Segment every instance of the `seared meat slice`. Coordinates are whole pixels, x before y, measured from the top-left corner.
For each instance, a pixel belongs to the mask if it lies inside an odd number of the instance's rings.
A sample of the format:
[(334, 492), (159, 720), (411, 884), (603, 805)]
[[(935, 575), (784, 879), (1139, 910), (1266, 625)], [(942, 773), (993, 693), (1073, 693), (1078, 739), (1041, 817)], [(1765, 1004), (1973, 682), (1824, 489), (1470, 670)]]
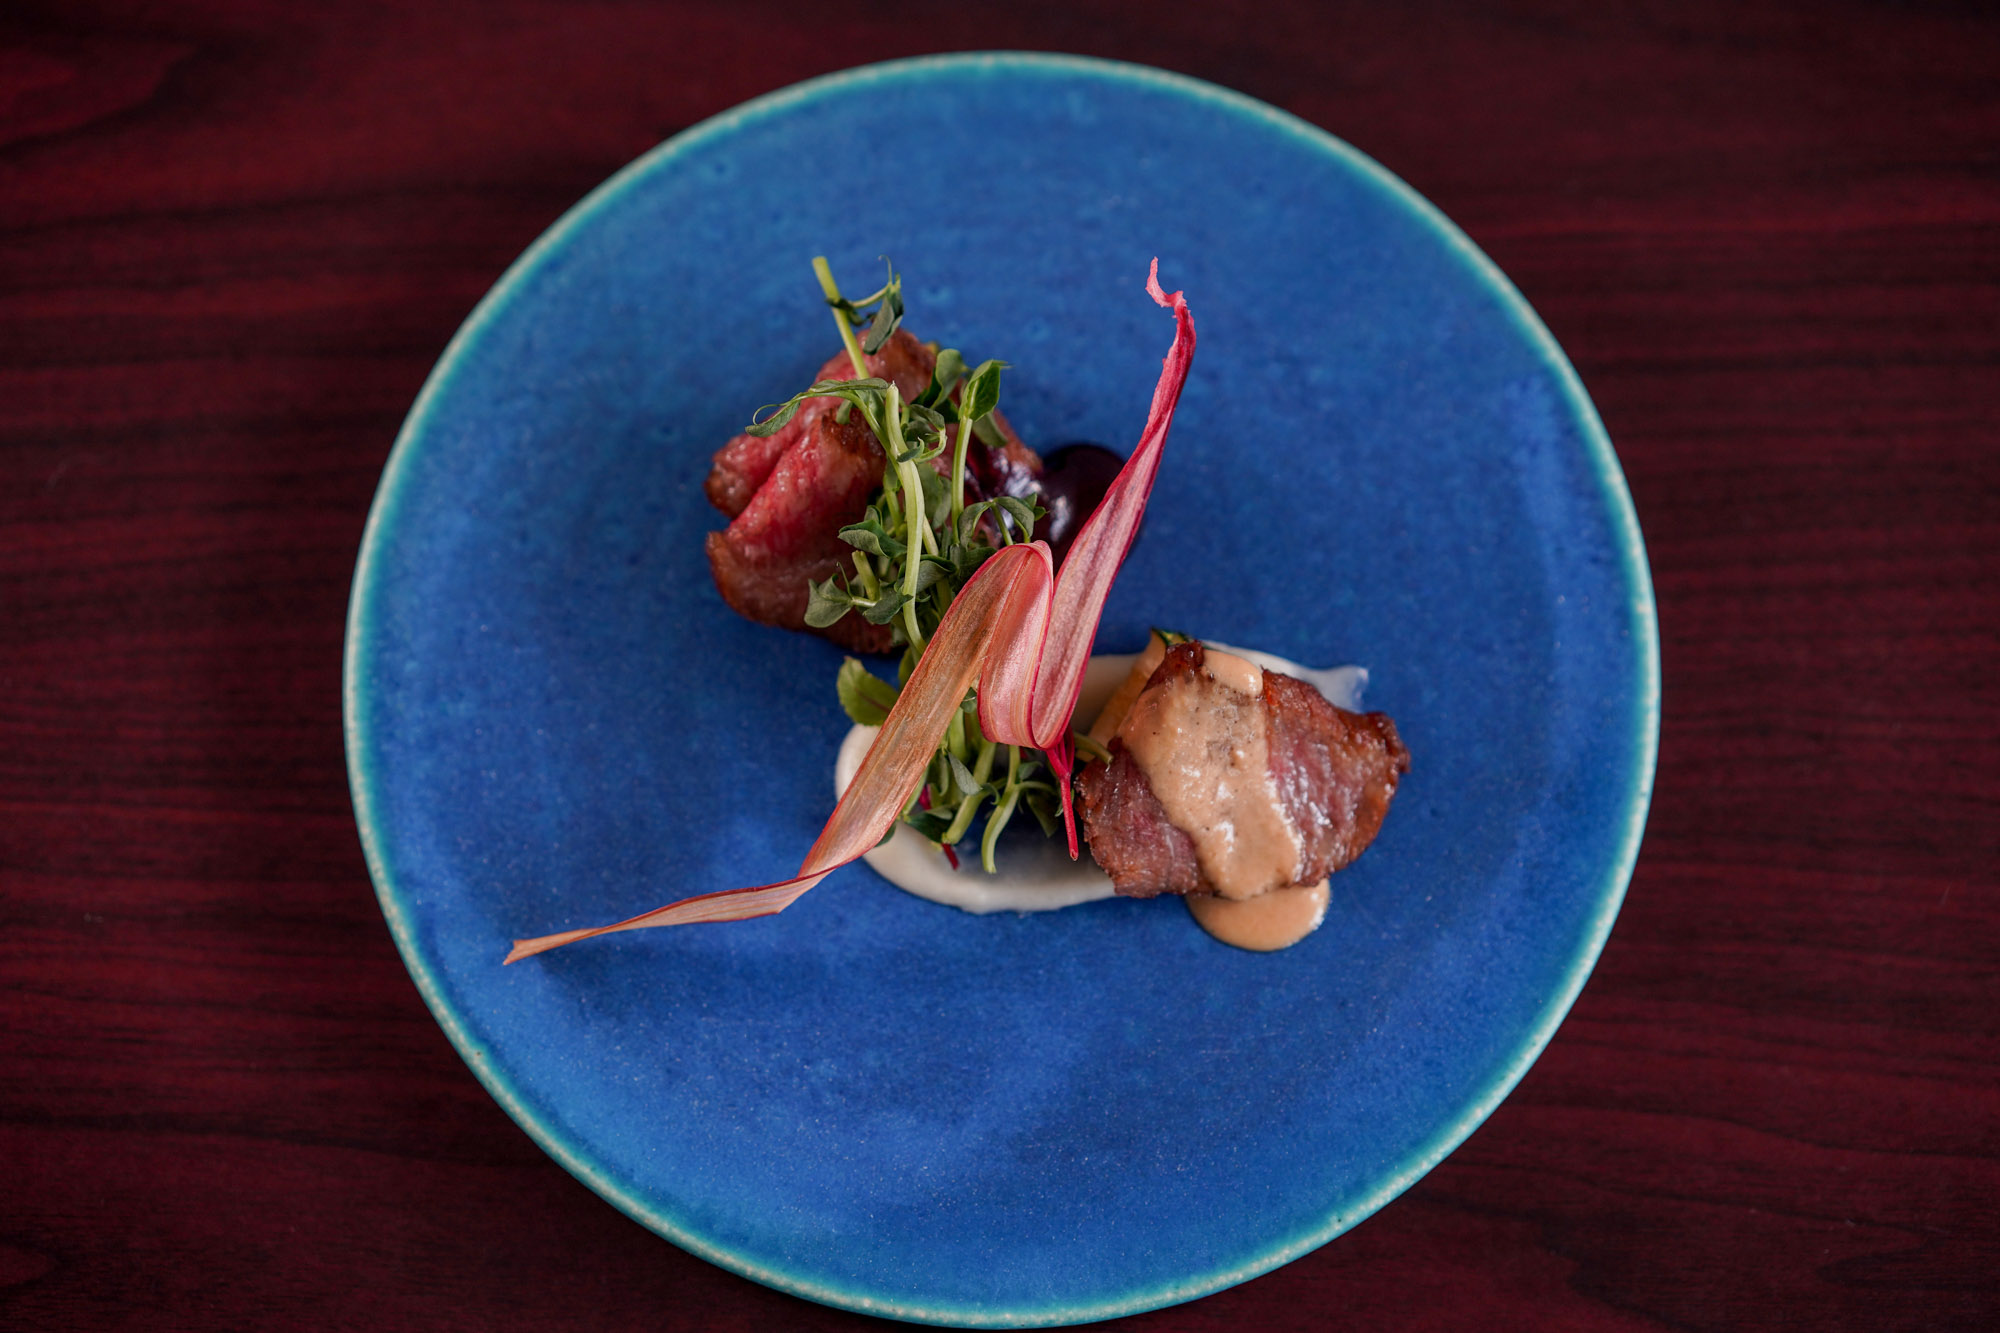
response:
[[(832, 413), (822, 413), (776, 463), (751, 500), (726, 530), (708, 534), (706, 548), (715, 583), (727, 603), (750, 620), (790, 628), (803, 628), (811, 581), (819, 581), (848, 566), (849, 546), (838, 537), (839, 529), (859, 519), (882, 478), (884, 454), (858, 413), (844, 423), (836, 422)], [(887, 652), (892, 646), (892, 630), (851, 613), (823, 632), (841, 645), (858, 651)]]
[(1330, 704), (1313, 686), (1286, 675), (1266, 672), (1264, 696), (1270, 736), (1269, 769), (1282, 804), (1303, 839), (1301, 883), (1312, 884), (1354, 862), (1378, 835), (1402, 775), (1410, 770), (1410, 757), (1391, 718), (1383, 712), (1355, 713)]
[[(733, 521), (705, 540), (712, 573), (723, 599), (750, 620), (803, 630), (809, 583), (851, 570), (851, 548), (837, 536), (840, 529), (859, 520), (881, 483), (886, 458), (858, 412), (837, 422), (838, 398), (807, 399), (789, 423), (768, 437), (735, 436), (716, 453), (704, 488), (712, 503)], [(1018, 440), (996, 411), (994, 419), (1007, 443), (996, 449), (975, 441), (967, 467), (976, 493), (989, 476), (1010, 489), (989, 493), (1026, 494), (1040, 472), (1040, 460)], [(906, 398), (923, 393), (936, 365), (932, 351), (900, 328), (878, 354), (867, 358), (870, 374), (892, 381)], [(851, 613), (820, 633), (847, 648), (884, 653), (893, 647), (893, 630)], [(844, 352), (822, 365), (815, 381), (852, 379), (852, 365)]]
[[(829, 397), (808, 400), (785, 426), (762, 439), (745, 433), (731, 438), (714, 457), (704, 490), (713, 504), (732, 519), (741, 514), (772, 473), (779, 459), (796, 444), (814, 433), (816, 421), (837, 411), (841, 400)], [(876, 355), (865, 358), (871, 375), (891, 381), (907, 399), (922, 393), (930, 382), (935, 364), (934, 354), (905, 330), (898, 329)], [(852, 363), (844, 350), (823, 364), (812, 382), (853, 380)], [(882, 455), (876, 446), (878, 474)]]
[(1092, 856), (1111, 878), (1118, 894), (1147, 898), (1162, 893), (1186, 895), (1212, 891), (1198, 861), (1193, 838), (1173, 824), (1129, 751), (1114, 738), (1109, 763), (1096, 759), (1083, 769), (1077, 780), (1081, 830)]
[[(1300, 839), (1296, 884), (1310, 885), (1351, 863), (1376, 837), (1409, 757), (1391, 720), (1383, 713), (1356, 714), (1333, 706), (1308, 684), (1274, 672), (1264, 672), (1261, 699), (1266, 727), (1268, 772), (1279, 805)], [(1081, 817), (1093, 856), (1112, 878), (1117, 892), (1130, 896), (1215, 892), (1198, 856), (1194, 838), (1174, 824), (1121, 736), (1110, 742), (1111, 760), (1091, 762), (1078, 777)], [(1147, 683), (1147, 693), (1172, 687), (1206, 690), (1227, 689), (1203, 673), (1204, 649), (1198, 642), (1174, 645)]]
[(771, 435), (760, 437), (744, 433), (731, 438), (714, 457), (709, 475), (704, 484), (705, 493), (715, 507), (732, 519), (743, 511), (786, 451), (807, 434), (818, 418), (828, 410), (829, 404), (817, 399), (804, 404), (789, 422)]
[[(858, 413), (836, 422), (838, 398), (810, 398), (781, 430), (762, 438), (740, 433), (716, 453), (704, 490), (713, 503), (733, 520), (725, 530), (711, 533), (705, 541), (712, 574), (725, 601), (750, 620), (802, 630), (810, 583), (847, 569), (851, 548), (837, 536), (841, 528), (860, 519), (872, 494), (880, 485), (886, 458)], [(929, 383), (935, 362), (933, 354), (906, 331), (898, 330), (876, 355), (866, 359), (871, 373), (894, 383), (904, 395), (920, 394)], [(886, 652), (892, 647), (893, 630), (850, 613), (822, 634), (857, 651)], [(853, 379), (851, 362), (843, 351), (822, 365), (814, 381)]]

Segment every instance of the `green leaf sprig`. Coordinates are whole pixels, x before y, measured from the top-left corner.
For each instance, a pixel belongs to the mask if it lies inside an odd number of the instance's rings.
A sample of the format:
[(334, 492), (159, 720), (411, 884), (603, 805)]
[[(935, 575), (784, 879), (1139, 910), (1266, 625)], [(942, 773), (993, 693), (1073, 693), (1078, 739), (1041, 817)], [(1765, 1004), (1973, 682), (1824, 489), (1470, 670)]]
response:
[[(784, 402), (761, 409), (747, 431), (763, 437), (785, 426), (811, 397), (838, 397), (842, 421), (858, 412), (885, 453), (883, 482), (861, 519), (841, 530), (854, 570), (809, 585), (806, 624), (825, 629), (851, 613), (893, 629), (893, 641), (905, 650), (893, 686), (851, 657), (844, 662), (835, 683), (843, 709), (859, 725), (880, 726), (958, 591), (1000, 547), (1030, 540), (1046, 512), (1037, 499), (1005, 496), (966, 503), (967, 462), (973, 437), (993, 447), (1005, 442), (993, 418), (999, 403), (1004, 362), (990, 359), (970, 367), (957, 348), (940, 349), (929, 385), (907, 401), (895, 383), (871, 374), (865, 358), (884, 348), (904, 317), (901, 279), (891, 265), (883, 287), (857, 300), (843, 296), (823, 256), (811, 263), (856, 375), (851, 381), (819, 381)], [(979, 731), (976, 689), (962, 701), (902, 819), (947, 849), (965, 839), (983, 811), (980, 864), (992, 873), (996, 840), (1024, 805), (1048, 836), (1060, 826), (1060, 795), (1039, 752), (993, 743)]]

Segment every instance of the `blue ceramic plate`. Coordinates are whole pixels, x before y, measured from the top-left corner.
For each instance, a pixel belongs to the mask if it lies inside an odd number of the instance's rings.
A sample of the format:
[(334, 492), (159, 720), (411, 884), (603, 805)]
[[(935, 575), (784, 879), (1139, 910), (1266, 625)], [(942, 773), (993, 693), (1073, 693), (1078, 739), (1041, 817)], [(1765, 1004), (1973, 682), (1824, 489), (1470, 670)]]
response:
[[(1463, 235), (1393, 176), (1327, 134), (1238, 94), (1148, 69), (1038, 55), (952, 57), (865, 68), (770, 95), (674, 138), (594, 192), (524, 254), (458, 332), (409, 416), (377, 495), (354, 584), (345, 675), (347, 742), (358, 821), (387, 921), (425, 999), (478, 1078), (549, 1154), (630, 1216), (713, 1263), (819, 1302), (916, 1320), (1011, 1326), (1090, 1320), (1186, 1300), (1260, 1274), (1326, 1242), (1404, 1190), (1464, 1138), (1524, 1073), (1578, 992), (1613, 921), (1639, 842), (1654, 760), (1659, 676), (1647, 562), (1616, 458), (1574, 373), (1529, 307)], [(710, 453), (759, 406), (800, 388), (836, 344), (807, 262), (819, 252), (859, 291), (894, 257), (917, 335), (1011, 362), (1004, 407), (1030, 443), (1136, 441), (1173, 324), (1141, 291), (1149, 259), (1190, 299), (1201, 341), (1146, 527), (1111, 598), (1098, 645), (1130, 651), (1156, 622), (1316, 664), (1364, 663), (1415, 760), (1380, 839), (1336, 884), (1325, 928), (1289, 952), (1254, 956), (1212, 942), (1174, 902), (1109, 901), (1049, 915), (978, 917), (909, 897), (856, 865), (777, 918), (616, 936), (501, 968), (510, 938), (612, 920), (684, 895), (790, 875), (827, 814), (841, 716), (832, 646), (736, 618), (711, 587), (701, 541), (719, 522), (700, 490)]]

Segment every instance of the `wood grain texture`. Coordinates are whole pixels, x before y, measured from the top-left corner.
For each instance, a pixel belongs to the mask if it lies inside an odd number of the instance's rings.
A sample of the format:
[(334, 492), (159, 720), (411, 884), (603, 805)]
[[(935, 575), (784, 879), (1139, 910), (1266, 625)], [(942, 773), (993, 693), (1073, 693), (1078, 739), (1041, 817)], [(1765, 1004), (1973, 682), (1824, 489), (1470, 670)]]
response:
[(149, 5), (66, 0), (0, 10), (0, 1326), (11, 1328), (854, 1328), (873, 1321), (797, 1302), (699, 1262), (623, 1218), (532, 1147), (462, 1068), (404, 974), (369, 891), (345, 789), (337, 690), (344, 601), (368, 501), (398, 422), (453, 329), (510, 260), (580, 194), (657, 140), (745, 98), (821, 72), (888, 56), (983, 47), (1061, 49), (1149, 62), (1243, 89), (1345, 136), (1439, 203), (1513, 277), (1571, 354), (1625, 461), (1658, 581), (1667, 698), (1656, 802), (1626, 909), (1592, 981), (1546, 1055), (1484, 1128), (1399, 1202), (1326, 1248), (1239, 1289), (1123, 1322), (1134, 1329), (2000, 1327), (2000, 285), (2000, 21), (1981, 5), (1506, 4), (1180, 6), (1064, 0), (981, 14), (958, 6), (749, 4)]

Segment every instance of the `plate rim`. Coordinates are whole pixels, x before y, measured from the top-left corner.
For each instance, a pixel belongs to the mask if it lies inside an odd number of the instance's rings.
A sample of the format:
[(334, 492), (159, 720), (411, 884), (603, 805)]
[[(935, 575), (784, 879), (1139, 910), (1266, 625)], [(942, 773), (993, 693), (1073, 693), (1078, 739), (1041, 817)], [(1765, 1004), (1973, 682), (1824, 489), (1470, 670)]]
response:
[[(1519, 290), (1461, 229), (1410, 185), (1352, 145), (1305, 119), (1244, 94), (1191, 76), (1140, 64), (1077, 55), (1024, 51), (979, 51), (903, 58), (832, 72), (760, 95), (678, 132), (630, 162), (572, 205), (516, 258), (466, 316), (435, 363), (397, 433), (369, 507), (350, 590), (342, 657), (342, 727), (350, 793), (371, 884), (402, 960), (432, 1016), (481, 1085), (540, 1148), (599, 1196), (648, 1229), (707, 1262), (781, 1291), (829, 1306), (906, 1321), (972, 1327), (1033, 1327), (1104, 1320), (1189, 1301), (1255, 1278), (1318, 1248), (1379, 1211), (1454, 1151), (1504, 1100), (1547, 1046), (1594, 969), (1627, 892), (1643, 836), (1656, 772), (1661, 704), (1661, 673), (1657, 611), (1644, 542), (1625, 476), (1593, 402), (1561, 347)], [(1557, 380), (1601, 492), (1629, 598), (1626, 609), (1639, 669), (1632, 716), (1636, 746), (1624, 829), (1601, 879), (1597, 902), (1562, 984), (1548, 996), (1515, 1056), (1461, 1112), (1412, 1153), (1355, 1207), (1236, 1266), (1090, 1303), (1007, 1309), (897, 1302), (757, 1263), (661, 1215), (587, 1152), (541, 1121), (449, 1006), (430, 961), (423, 955), (385, 855), (365, 753), (367, 627), (371, 619), (374, 559), (399, 508), (402, 488), (434, 407), (476, 340), (511, 304), (544, 260), (639, 181), (705, 142), (815, 99), (881, 82), (968, 68), (1077, 75), (1171, 93), (1256, 122), (1340, 162), (1441, 240), (1489, 291)]]

